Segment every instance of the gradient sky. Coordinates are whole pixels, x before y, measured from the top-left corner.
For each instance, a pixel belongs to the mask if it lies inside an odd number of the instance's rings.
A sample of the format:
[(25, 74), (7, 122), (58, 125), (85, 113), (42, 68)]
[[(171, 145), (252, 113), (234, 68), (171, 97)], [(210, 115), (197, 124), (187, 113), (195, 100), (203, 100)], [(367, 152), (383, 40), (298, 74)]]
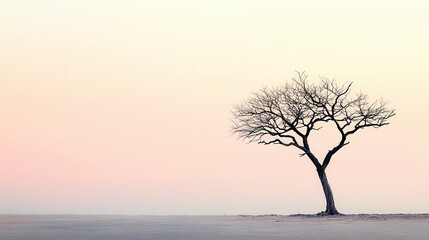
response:
[[(0, 213), (159, 214), (268, 214), (316, 213), (324, 209), (324, 196), (315, 170), (308, 159), (300, 158), (296, 150), (274, 146), (246, 145), (230, 133), (231, 110), (233, 105), (250, 97), (252, 92), (266, 86), (277, 86), (292, 78), (297, 70), (305, 70), (315, 81), (319, 75), (334, 78), (341, 82), (354, 82), (354, 91), (368, 93), (373, 100), (382, 97), (398, 112), (391, 125), (375, 130), (369, 129), (352, 136), (351, 143), (333, 159), (327, 171), (336, 199), (337, 208), (343, 213), (410, 213), (429, 212), (429, 158), (427, 152), (429, 132), (427, 122), (429, 118), (429, 2), (408, 0), (386, 1), (320, 1), (312, 0), (216, 1), (128, 0), (42, 1), (1, 0), (0, 9)], [(329, 131), (321, 132), (315, 149), (320, 152), (336, 138)]]

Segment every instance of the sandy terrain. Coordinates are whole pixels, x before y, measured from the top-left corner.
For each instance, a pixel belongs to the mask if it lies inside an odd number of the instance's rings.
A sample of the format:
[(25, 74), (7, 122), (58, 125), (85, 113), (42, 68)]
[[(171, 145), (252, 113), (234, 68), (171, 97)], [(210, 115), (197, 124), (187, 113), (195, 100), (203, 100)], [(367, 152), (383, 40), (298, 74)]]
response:
[(429, 239), (429, 215), (351, 215), (335, 217), (295, 216), (277, 216), (273, 215), (261, 216), (170, 216), (80, 216), (58, 215), (47, 216), (39, 215), (0, 215), (0, 240), (49, 240), (76, 239), (80, 240), (93, 239), (113, 240), (120, 239), (131, 240), (135, 239), (156, 240), (194, 240), (221, 239), (248, 240), (259, 239), (263, 240), (280, 239), (284, 240), (293, 239), (327, 239), (331, 240), (340, 239), (376, 239), (397, 240), (411, 239), (415, 240), (422, 239)]

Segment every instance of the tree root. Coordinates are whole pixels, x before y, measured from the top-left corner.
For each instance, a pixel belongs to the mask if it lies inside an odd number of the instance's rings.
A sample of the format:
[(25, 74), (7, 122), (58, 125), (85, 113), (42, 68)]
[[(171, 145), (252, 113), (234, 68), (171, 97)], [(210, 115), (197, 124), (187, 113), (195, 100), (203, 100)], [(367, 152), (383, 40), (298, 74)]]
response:
[(315, 215), (320, 216), (340, 216), (345, 214), (342, 214), (337, 211), (323, 211), (318, 213)]

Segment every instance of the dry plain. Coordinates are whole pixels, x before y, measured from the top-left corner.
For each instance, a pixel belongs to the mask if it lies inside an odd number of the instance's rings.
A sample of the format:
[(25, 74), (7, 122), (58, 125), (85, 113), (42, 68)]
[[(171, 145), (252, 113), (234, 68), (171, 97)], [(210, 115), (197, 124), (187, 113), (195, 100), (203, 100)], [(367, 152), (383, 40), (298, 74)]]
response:
[(372, 239), (401, 240), (408, 239), (418, 240), (429, 239), (429, 214), (400, 214), (380, 215), (374, 214), (368, 215), (363, 214), (359, 215), (347, 215), (335, 217), (319, 217), (308, 215), (285, 216), (277, 215), (251, 216), (244, 215), (240, 216), (112, 216), (92, 215), (88, 216), (76, 215), (0, 215), (0, 240), (66, 240), (76, 239), (83, 240), (102, 239), (106, 240), (121, 239), (132, 240), (136, 239), (155, 240), (208, 240), (221, 239), (250, 240), (259, 239), (263, 240), (316, 239), (328, 239), (332, 240), (339, 239)]

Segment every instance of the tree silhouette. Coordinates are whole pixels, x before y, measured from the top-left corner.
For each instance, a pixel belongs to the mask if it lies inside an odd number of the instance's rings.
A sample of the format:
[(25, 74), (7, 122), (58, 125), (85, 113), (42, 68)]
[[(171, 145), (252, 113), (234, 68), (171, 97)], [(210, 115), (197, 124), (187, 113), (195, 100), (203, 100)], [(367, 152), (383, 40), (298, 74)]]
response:
[[(233, 113), (233, 133), (238, 135), (241, 139), (266, 145), (277, 144), (287, 147), (294, 147), (300, 150), (300, 156), (307, 156), (315, 166), (322, 185), (326, 201), (326, 210), (318, 214), (327, 215), (334, 215), (339, 214), (335, 206), (334, 198), (325, 171), (334, 155), (341, 149), (348, 144), (348, 137), (362, 129), (371, 127), (376, 128), (390, 124), (388, 120), (395, 115), (395, 110), (387, 108), (384, 100), (370, 101), (367, 96), (361, 93), (353, 95), (350, 92), (353, 83), (339, 85), (333, 80), (321, 77), (319, 83), (315, 84), (309, 83), (305, 72), (298, 72), (298, 77), (280, 87), (271, 89), (265, 88), (253, 94), (252, 98), (235, 106)], [(323, 124), (334, 124), (340, 136), (339, 142), (329, 150), (323, 158), (317, 158), (310, 148), (309, 137), (313, 132), (319, 130)]]

